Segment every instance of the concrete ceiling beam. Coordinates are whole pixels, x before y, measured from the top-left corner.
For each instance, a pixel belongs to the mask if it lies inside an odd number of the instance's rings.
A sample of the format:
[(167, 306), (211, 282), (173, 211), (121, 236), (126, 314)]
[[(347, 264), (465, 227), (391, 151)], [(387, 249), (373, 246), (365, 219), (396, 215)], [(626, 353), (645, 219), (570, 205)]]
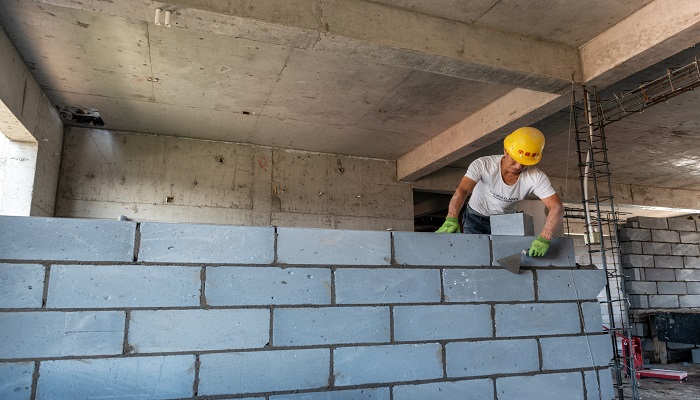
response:
[(594, 38), (580, 48), (580, 52), (583, 74), (583, 83), (603, 88), (647, 67), (663, 60), (695, 44), (700, 42), (700, 2), (683, 0), (656, 0)]
[(496, 141), (500, 140), (512, 131), (519, 127), (529, 125), (567, 106), (568, 102), (568, 96), (534, 91), (520, 88), (516, 88), (504, 96), (478, 111), (431, 139), (425, 142), (407, 154), (397, 159), (397, 176), (400, 181), (413, 181), (450, 164)]
[(569, 85), (570, 81), (581, 77), (578, 49), (573, 47), (482, 28), (464, 23), (425, 15), (362, 0), (293, 0), (282, 2), (275, 0), (258, 0), (252, 5), (245, 1), (177, 0), (167, 4), (142, 0), (125, 0), (117, 2), (106, 2), (102, 0), (38, 0), (46, 4), (102, 13), (154, 23), (155, 8), (171, 11), (171, 27), (218, 34), (278, 45), (351, 56), (368, 61), (450, 76), (475, 81), (504, 84), (546, 92), (556, 92)]

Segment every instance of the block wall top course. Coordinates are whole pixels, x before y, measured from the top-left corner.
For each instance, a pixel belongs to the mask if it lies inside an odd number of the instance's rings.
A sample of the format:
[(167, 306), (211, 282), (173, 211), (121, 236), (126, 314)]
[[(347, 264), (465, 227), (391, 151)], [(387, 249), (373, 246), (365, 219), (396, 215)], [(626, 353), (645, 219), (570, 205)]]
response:
[(696, 231), (696, 221), (692, 219), (684, 218), (668, 218), (668, 226), (670, 230), (683, 231)]
[(140, 232), (140, 249), (137, 260), (144, 262), (244, 264), (271, 264), (274, 260), (274, 253), (275, 231), (274, 227), (251, 227), (191, 224), (149, 223), (141, 223)]
[(314, 264), (337, 265), (391, 265), (391, 233), (379, 231), (351, 231), (327, 229), (277, 228), (277, 261), (282, 264)]
[(668, 219), (664, 218), (641, 217), (636, 217), (640, 228), (661, 229), (668, 229)]
[(489, 266), (491, 262), (489, 238), (487, 235), (464, 234), (449, 234), (442, 235), (424, 232), (420, 233), (394, 232), (395, 259), (399, 265), (440, 266)]
[[(542, 257), (531, 257), (527, 256), (521, 257), (521, 267), (546, 267), (550, 266), (559, 267), (571, 267), (576, 266), (576, 262), (573, 241), (571, 238), (562, 238), (556, 237), (551, 240), (549, 249), (546, 255)], [(530, 248), (531, 243), (537, 237), (533, 236), (491, 236), (492, 246), (492, 266), (498, 266), (497, 260), (519, 253)]]
[(134, 247), (136, 224), (132, 222), (80, 219), (0, 216), (0, 259), (15, 260), (95, 261), (118, 262), (132, 262), (134, 258)]

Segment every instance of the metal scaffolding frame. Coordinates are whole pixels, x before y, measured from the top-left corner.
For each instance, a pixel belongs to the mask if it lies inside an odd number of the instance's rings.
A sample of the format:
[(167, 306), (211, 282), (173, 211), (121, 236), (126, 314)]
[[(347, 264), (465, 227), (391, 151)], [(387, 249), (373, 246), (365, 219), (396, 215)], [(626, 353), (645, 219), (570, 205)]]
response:
[[(623, 370), (629, 378), (630, 392), (633, 400), (639, 400), (638, 385), (635, 373), (629, 316), (618, 234), (619, 215), (615, 208), (604, 126), (700, 86), (700, 69), (697, 57), (695, 61), (683, 67), (673, 70), (668, 70), (666, 75), (647, 83), (641, 84), (638, 88), (615, 95), (613, 100), (601, 100), (595, 90), (582, 86), (580, 99), (576, 99), (576, 91), (572, 91), (571, 112), (576, 138), (580, 182), (582, 191), (582, 210), (566, 208), (565, 217), (585, 220), (585, 242), (588, 247), (590, 265), (594, 265), (594, 256), (606, 274), (607, 282), (605, 289), (606, 298), (603, 303), (607, 306), (609, 322), (608, 327), (614, 352), (612, 363), (618, 399), (623, 400), (625, 383), (622, 378)], [(618, 338), (627, 338), (618, 345)], [(589, 185), (593, 190), (589, 195)]]

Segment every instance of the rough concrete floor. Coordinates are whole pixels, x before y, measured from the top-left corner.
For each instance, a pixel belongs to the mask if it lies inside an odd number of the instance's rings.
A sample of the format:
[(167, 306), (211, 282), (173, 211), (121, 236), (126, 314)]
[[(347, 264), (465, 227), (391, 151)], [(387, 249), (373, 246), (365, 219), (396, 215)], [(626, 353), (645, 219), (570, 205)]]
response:
[[(653, 368), (683, 371), (688, 372), (688, 379), (682, 382), (661, 379), (643, 378), (639, 381), (639, 398), (642, 400), (696, 400), (700, 399), (700, 364), (695, 364), (687, 362), (683, 363), (660, 365), (650, 365), (646, 368)], [(625, 399), (632, 399), (629, 384), (629, 380), (625, 378), (625, 388), (624, 393)]]

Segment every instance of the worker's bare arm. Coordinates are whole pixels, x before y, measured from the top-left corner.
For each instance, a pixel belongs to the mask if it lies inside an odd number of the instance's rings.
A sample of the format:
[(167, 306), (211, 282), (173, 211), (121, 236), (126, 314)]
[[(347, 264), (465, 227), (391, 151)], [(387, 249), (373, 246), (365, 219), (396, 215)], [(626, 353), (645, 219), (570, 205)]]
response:
[(563, 221), (564, 207), (558, 195), (554, 193), (554, 195), (541, 199), (548, 211), (547, 217), (542, 231), (540, 235), (549, 241), (553, 234)]
[(449, 204), (447, 217), (458, 217), (459, 213), (463, 206), (466, 199), (471, 193), (476, 185), (476, 182), (469, 178), (468, 179), (465, 175), (462, 179), (458, 187), (452, 197)]

